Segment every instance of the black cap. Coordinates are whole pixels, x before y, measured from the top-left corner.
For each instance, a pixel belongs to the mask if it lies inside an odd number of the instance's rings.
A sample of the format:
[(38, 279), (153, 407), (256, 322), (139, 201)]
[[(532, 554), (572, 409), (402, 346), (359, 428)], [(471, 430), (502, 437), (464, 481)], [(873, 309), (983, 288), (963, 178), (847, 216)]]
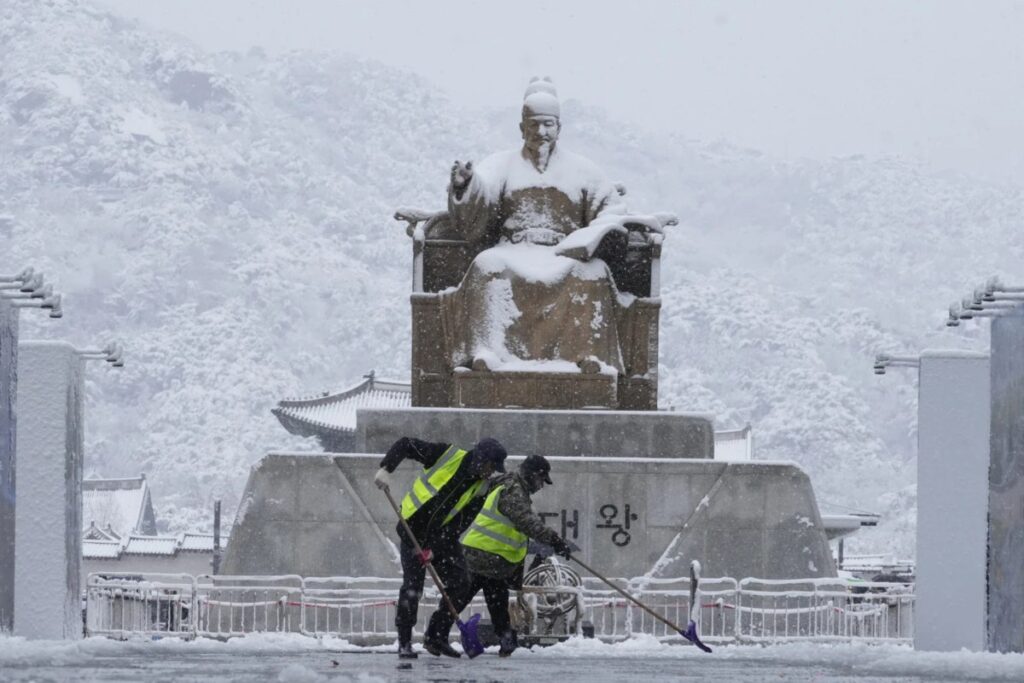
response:
[(534, 454), (530, 454), (519, 467), (524, 476), (539, 474), (543, 476), (543, 481), (549, 485), (553, 483), (550, 477), (550, 472), (551, 466), (547, 459), (540, 455)]
[(504, 462), (507, 456), (507, 452), (500, 442), (490, 437), (482, 438), (474, 447), (473, 451), (475, 455), (481, 463), (493, 463), (496, 471), (504, 473), (505, 471)]

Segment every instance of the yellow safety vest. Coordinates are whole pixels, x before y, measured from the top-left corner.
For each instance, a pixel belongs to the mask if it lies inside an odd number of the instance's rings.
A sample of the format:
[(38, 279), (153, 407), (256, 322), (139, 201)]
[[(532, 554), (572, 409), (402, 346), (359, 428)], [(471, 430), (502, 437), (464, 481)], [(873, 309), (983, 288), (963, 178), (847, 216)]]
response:
[(523, 562), (527, 554), (528, 537), (516, 528), (509, 519), (498, 511), (498, 499), (505, 485), (500, 485), (490, 492), (480, 512), (471, 525), (461, 537), (462, 545), (498, 555), (514, 564)]
[[(407, 520), (438, 493), (451, 479), (468, 452), (453, 445), (447, 449), (433, 466), (418, 476), (414, 482), (412, 488), (402, 499), (401, 508), (402, 518)], [(459, 499), (442, 523), (448, 524), (472, 499), (485, 481), (481, 480), (474, 483)]]

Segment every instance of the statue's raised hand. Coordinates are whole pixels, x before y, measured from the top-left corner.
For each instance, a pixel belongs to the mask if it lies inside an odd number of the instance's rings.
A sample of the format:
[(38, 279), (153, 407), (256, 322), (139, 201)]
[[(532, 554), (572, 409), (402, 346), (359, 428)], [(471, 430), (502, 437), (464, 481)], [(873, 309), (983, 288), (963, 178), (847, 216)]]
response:
[(471, 181), (473, 176), (473, 169), (471, 161), (464, 162), (454, 161), (451, 171), (450, 184), (451, 189), (457, 196), (461, 196)]

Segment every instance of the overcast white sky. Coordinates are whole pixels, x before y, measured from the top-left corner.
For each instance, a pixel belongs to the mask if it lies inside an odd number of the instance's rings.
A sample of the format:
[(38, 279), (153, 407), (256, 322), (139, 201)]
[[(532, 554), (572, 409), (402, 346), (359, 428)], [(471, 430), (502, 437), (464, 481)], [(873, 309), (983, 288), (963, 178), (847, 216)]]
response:
[(341, 50), (419, 72), (456, 100), (473, 105), (518, 104), (530, 75), (551, 75), (563, 96), (602, 106), (615, 116), (700, 139), (724, 139), (784, 157), (890, 153), (923, 158), (939, 165), (1024, 184), (1024, 0), (840, 1), (813, 0), (664, 2), (589, 0), (582, 2), (531, 0), (466, 1), (214, 0), (97, 0), (101, 5), (187, 37), (206, 48), (244, 50), (256, 44), (271, 52), (300, 48)]

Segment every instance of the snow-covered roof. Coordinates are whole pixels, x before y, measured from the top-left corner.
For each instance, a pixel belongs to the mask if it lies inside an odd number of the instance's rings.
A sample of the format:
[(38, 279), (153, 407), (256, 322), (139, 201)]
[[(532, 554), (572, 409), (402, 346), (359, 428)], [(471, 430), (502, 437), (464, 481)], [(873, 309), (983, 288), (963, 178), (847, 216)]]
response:
[(133, 535), (125, 539), (123, 553), (134, 555), (161, 555), (172, 556), (177, 554), (179, 538), (175, 536), (139, 536)]
[(866, 554), (864, 555), (846, 555), (843, 560), (842, 568), (847, 571), (867, 574), (888, 572), (893, 573), (914, 573), (916, 564), (910, 559), (901, 559), (889, 554)]
[[(198, 552), (213, 553), (213, 534), (194, 532), (186, 532), (175, 536), (156, 536), (132, 535), (120, 540), (84, 539), (82, 545), (82, 559), (120, 559), (126, 555), (173, 557), (183, 552)], [(221, 549), (226, 546), (228, 536), (221, 535)]]
[(113, 479), (87, 479), (83, 481), (83, 533), (88, 531), (91, 526), (103, 529), (111, 528), (118, 537), (134, 533), (149, 534), (155, 533), (155, 521), (148, 484), (144, 474), (138, 477)]
[[(191, 532), (186, 532), (180, 538), (180, 544), (179, 549), (182, 551), (208, 551), (212, 552), (214, 548), (214, 535), (210, 534)], [(226, 544), (226, 537), (222, 536), (220, 541), (222, 549)]]
[(318, 436), (331, 432), (354, 432), (356, 425), (356, 411), (360, 408), (405, 408), (411, 406), (411, 384), (406, 382), (378, 379), (371, 373), (363, 382), (337, 393), (331, 394), (326, 392), (320, 396), (281, 400), (272, 412), (289, 432), (301, 436)]
[(864, 527), (876, 527), (881, 519), (881, 514), (849, 508), (825, 501), (819, 501), (819, 508), (822, 522), (829, 540), (833, 540), (847, 536)]
[(121, 556), (121, 544), (119, 541), (103, 540), (83, 540), (82, 545), (82, 555), (83, 559), (115, 559)]

